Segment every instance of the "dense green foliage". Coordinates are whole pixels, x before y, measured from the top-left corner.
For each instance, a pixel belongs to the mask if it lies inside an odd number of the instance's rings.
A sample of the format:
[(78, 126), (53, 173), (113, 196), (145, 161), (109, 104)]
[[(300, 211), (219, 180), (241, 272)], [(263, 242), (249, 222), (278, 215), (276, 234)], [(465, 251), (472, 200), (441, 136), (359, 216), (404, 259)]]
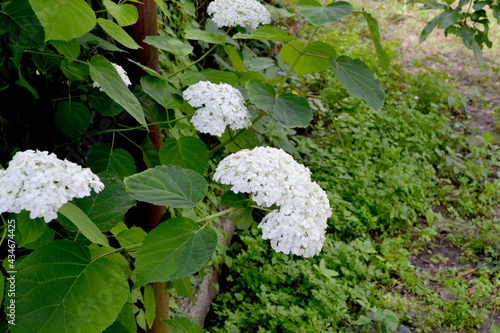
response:
[[(478, 141), (467, 137), (463, 126), (456, 118), (467, 118), (467, 112), (455, 101), (456, 89), (444, 73), (423, 71), (416, 75), (398, 75), (404, 70), (396, 65), (390, 73), (377, 72), (388, 92), (383, 110), (376, 111), (348, 95), (343, 87), (333, 80), (329, 72), (309, 77), (302, 91), (319, 96), (311, 100), (318, 113), (305, 135), (289, 138), (294, 142), (304, 164), (310, 167), (314, 179), (326, 189), (334, 211), (329, 221), (330, 228), (326, 245), (321, 255), (311, 261), (269, 253), (255, 225), (250, 232), (237, 238), (229, 253), (227, 277), (220, 285), (221, 293), (214, 305), (210, 323), (212, 331), (283, 332), (341, 331), (366, 332), (405, 331), (409, 329), (413, 332), (448, 331), (476, 332), (479, 327), (494, 332), (496, 326), (488, 320), (498, 309), (498, 297), (494, 296), (499, 290), (498, 260), (500, 253), (499, 219), (492, 214), (498, 205), (498, 185), (499, 147), (492, 142), (490, 132)], [(350, 20), (321, 38), (335, 40), (335, 46), (354, 57), (360, 56), (373, 66), (377, 65), (375, 54), (368, 43), (352, 49), (352, 41), (368, 33), (367, 29)], [(426, 269), (417, 258), (428, 256), (432, 265), (444, 265), (437, 272)], [(466, 263), (444, 269), (454, 251), (462, 254), (458, 259)], [(442, 241), (449, 242), (452, 249), (449, 253), (436, 251)]]

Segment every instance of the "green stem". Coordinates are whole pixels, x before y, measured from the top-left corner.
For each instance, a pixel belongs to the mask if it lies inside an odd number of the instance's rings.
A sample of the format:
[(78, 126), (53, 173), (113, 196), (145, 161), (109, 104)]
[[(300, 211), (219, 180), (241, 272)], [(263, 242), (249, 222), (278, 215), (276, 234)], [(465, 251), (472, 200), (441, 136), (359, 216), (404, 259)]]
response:
[(141, 243), (139, 243), (128, 246), (117, 248), (107, 252), (101, 254), (94, 258), (92, 261), (95, 261), (103, 257), (119, 252), (124, 251), (122, 250), (129, 251), (133, 251), (140, 247), (142, 245), (142, 241)]
[(219, 217), (235, 211), (241, 208), (239, 207), (232, 207), (230, 208), (217, 213), (207, 216), (204, 218), (197, 220), (196, 223), (198, 223), (208, 221)]
[[(243, 129), (237, 133), (231, 138), (223, 142), (209, 151), (209, 157), (211, 157), (218, 151), (223, 148), (228, 144), (232, 142), (242, 134), (249, 129)], [(268, 113), (266, 112), (261, 112), (252, 122), (252, 126), (254, 125)]]
[(320, 27), (318, 26), (314, 30), (306, 43), (299, 52), (299, 54), (292, 65), (290, 67), (284, 78), (283, 78), (278, 87), (276, 90), (276, 94), (278, 95), (286, 81), (287, 81), (293, 70), (296, 65), (313, 39)]
[[(215, 44), (202, 56), (199, 59), (192, 63), (186, 66), (175, 72), (167, 77), (167, 79), (170, 79), (178, 74), (191, 67), (195, 65), (201, 61), (213, 51), (219, 44)], [(231, 29), (227, 29), (229, 30), (225, 33), (224, 38), (227, 36)]]
[(266, 208), (254, 205), (251, 205), (247, 207), (258, 209), (261, 210), (268, 212), (272, 212), (273, 210)]

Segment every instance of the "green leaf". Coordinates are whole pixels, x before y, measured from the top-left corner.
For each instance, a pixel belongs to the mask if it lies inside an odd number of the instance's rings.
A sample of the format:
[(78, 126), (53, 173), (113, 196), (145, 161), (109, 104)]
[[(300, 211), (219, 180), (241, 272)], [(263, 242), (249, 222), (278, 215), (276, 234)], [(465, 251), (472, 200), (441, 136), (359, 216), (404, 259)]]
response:
[(443, 13), (439, 15), (438, 24), (438, 28), (441, 29), (445, 29), (449, 27), (455, 23), (461, 18), (460, 14), (452, 10), (451, 10), (446, 9)]
[(137, 49), (141, 48), (127, 32), (118, 25), (110, 20), (100, 18), (96, 21), (106, 33), (120, 43), (126, 47), (132, 49)]
[(237, 194), (229, 190), (224, 193), (224, 194), (221, 199), (221, 206), (237, 207), (249, 205), (248, 204), (250, 201), (244, 193), (237, 193)]
[(156, 305), (154, 291), (151, 285), (146, 285), (144, 288), (144, 301), (145, 315), (146, 321), (149, 327), (153, 327), (152, 326), (155, 316)]
[(61, 69), (63, 73), (69, 80), (74, 81), (87, 81), (90, 74), (89, 66), (80, 62), (73, 61), (73, 63), (67, 59), (63, 59), (61, 63)]
[(96, 19), (95, 14), (91, 7), (83, 0), (52, 0), (48, 2), (45, 0), (29, 0), (31, 6), (39, 20), (45, 31), (45, 36), (46, 40), (59, 40), (68, 41), (80, 37), (94, 28), (96, 24)]
[(62, 215), (71, 221), (80, 231), (84, 236), (88, 238), (91, 242), (110, 247), (107, 239), (102, 233), (96, 225), (88, 217), (83, 211), (72, 203), (68, 202), (59, 209), (58, 214)]
[(169, 328), (171, 332), (172, 333), (202, 333), (205, 331), (193, 322), (186, 318), (175, 318), (177, 319), (163, 320)]
[(307, 18), (313, 25), (318, 26), (337, 22), (340, 19), (351, 14), (354, 8), (347, 2), (339, 1), (331, 3), (324, 8), (321, 4), (314, 0), (300, 0), (295, 6), (299, 13)]
[(142, 228), (133, 226), (129, 229), (124, 230), (120, 232), (116, 235), (116, 239), (119, 241), (121, 247), (129, 246), (137, 244), (142, 243), (147, 234)]
[(422, 44), (427, 38), (430, 34), (435, 28), (438, 23), (438, 22), (440, 15), (436, 15), (431, 21), (430, 20), (427, 24), (423, 29), (420, 36), (419, 41), (420, 44)]
[[(114, 101), (104, 92), (93, 88), (88, 97), (90, 103), (99, 114), (105, 117), (113, 117), (119, 114), (124, 111), (124, 108)], [(87, 71), (89, 66), (84, 66), (87, 67)]]
[(246, 34), (238, 33), (233, 36), (234, 39), (246, 39), (267, 40), (285, 42), (285, 43), (290, 41), (296, 39), (296, 36), (292, 36), (288, 34), (285, 30), (275, 28), (266, 25), (259, 28), (250, 34)]
[(54, 240), (55, 236), (54, 230), (50, 228), (46, 228), (44, 233), (35, 241), (34, 242), (26, 243), (24, 246), (24, 248), (32, 250), (39, 248), (42, 246), (52, 242)]
[(382, 108), (384, 101), (385, 95), (380, 82), (376, 79), (368, 66), (360, 60), (356, 59), (354, 60), (347, 56), (340, 56), (335, 60), (331, 59), (330, 63), (334, 70), (335, 77), (344, 85), (348, 92), (366, 101), (373, 109), (379, 110)]
[(246, 88), (250, 96), (250, 101), (260, 108), (268, 112), (272, 119), (285, 126), (290, 127), (307, 127), (312, 119), (312, 111), (307, 101), (303, 98), (289, 93), (276, 96), (276, 91), (271, 85), (255, 80), (251, 80), (246, 83)]
[(190, 44), (182, 42), (175, 38), (164, 36), (146, 36), (143, 42), (153, 46), (159, 49), (169, 52), (178, 56), (187, 56), (193, 52), (193, 48)]
[(254, 131), (248, 130), (239, 130), (244, 132), (234, 139), (234, 135), (230, 134), (232, 130), (228, 127), (220, 138), (221, 143), (233, 138), (232, 142), (226, 145), (225, 147), (229, 152), (234, 153), (239, 151), (242, 149), (251, 149), (256, 147), (260, 145), (260, 141)]
[(475, 39), (474, 39), (471, 44), (472, 49), (476, 59), (480, 65), (484, 67), (485, 65), (485, 63), (482, 51)]
[(141, 149), (143, 154), (143, 159), (147, 167), (148, 168), (152, 168), (156, 166), (161, 164), (160, 160), (159, 159), (159, 154), (151, 140), (149, 136), (145, 136), (145, 137), (141, 145)]
[(91, 260), (90, 251), (84, 246), (76, 242), (65, 240), (60, 240), (37, 249), (29, 255), (19, 264), (16, 288), (16, 325), (10, 327), (12, 332), (17, 333), (33, 332), (62, 333), (66, 332), (70, 333), (75, 332), (98, 333), (114, 322), (129, 294), (129, 286), (119, 266), (112, 261), (106, 258)]
[(127, 333), (137, 333), (137, 326), (134, 315), (132, 305), (129, 303), (125, 303), (125, 304), (122, 309), (122, 310), (118, 316), (117, 321), (121, 323), (127, 330)]
[(107, 51), (116, 52), (128, 52), (117, 47), (113, 44), (105, 40), (90, 33), (88, 33), (78, 39), (80, 43), (84, 44), (89, 43), (94, 44), (98, 46)]
[(161, 147), (159, 153), (160, 162), (164, 165), (177, 165), (186, 169), (190, 169), (202, 174), (207, 170), (208, 164), (208, 150), (205, 144), (198, 138), (188, 136), (184, 136), (178, 140), (174, 138), (171, 138), (165, 141)]
[(16, 224), (17, 229), (21, 236), (21, 241), (19, 242), (19, 246), (22, 247), (26, 244), (34, 242), (40, 238), (44, 233), (47, 227), (47, 223), (45, 223), (43, 218), (30, 219), (29, 212), (23, 210), (17, 216), (16, 220)]
[(103, 233), (109, 230), (118, 223), (123, 220), (125, 214), (131, 207), (135, 206), (136, 202), (125, 190), (123, 182), (113, 183), (106, 179), (102, 179), (105, 187), (102, 191), (98, 193), (92, 192), (91, 195), (83, 198), (77, 198), (73, 201), (96, 225)]
[(49, 78), (55, 73), (59, 71), (61, 60), (60, 58), (56, 56), (55, 52), (47, 48), (42, 51), (46, 54), (32, 54), (32, 58), (33, 62), (39, 71)]
[(32, 48), (43, 49), (45, 42), (45, 35), (42, 27), (28, 1), (29, 0), (17, 0), (10, 2), (2, 2), (2, 9), (0, 12), (0, 18), (1, 26), (6, 28), (4, 29), (0, 29), (2, 34), (8, 32), (10, 33), (10, 37), (14, 43), (26, 48)]
[(216, 84), (223, 83), (229, 84), (234, 87), (238, 84), (238, 76), (233, 72), (217, 70), (209, 69), (205, 69), (200, 72), (194, 71), (187, 71), (183, 73), (180, 77), (181, 82), (185, 85), (193, 85), (201, 81), (209, 81)]
[(68, 41), (52, 40), (50, 43), (55, 47), (58, 52), (70, 58), (72, 58), (77, 59), (80, 54), (80, 44), (77, 38)]
[(483, 135), (483, 140), (485, 144), (485, 146), (488, 146), (492, 140), (492, 137), (490, 133), (488, 132), (484, 132)]
[(66, 136), (72, 139), (78, 139), (82, 135), (82, 131), (87, 129), (90, 124), (91, 114), (86, 105), (78, 102), (62, 101), (64, 102), (59, 103), (57, 107), (58, 112), (54, 114), (54, 119), (56, 127)]
[(365, 325), (371, 323), (371, 319), (369, 317), (361, 315), (358, 319), (359, 320), (354, 321), (353, 324), (358, 325)]
[(330, 69), (329, 57), (335, 58), (337, 55), (335, 49), (328, 44), (321, 42), (311, 42), (303, 52), (308, 55), (301, 55), (298, 50), (302, 50), (305, 44), (299, 41), (294, 41), (283, 46), (279, 54), (287, 64), (291, 66), (295, 63), (296, 59), (300, 56), (300, 58), (295, 65), (294, 69), (297, 75), (301, 76), (307, 73), (324, 71)]
[[(3, 300), (5, 285), (5, 280), (3, 275), (1, 271), (0, 272), (0, 300)], [(191, 299), (192, 301), (192, 296)]]
[(235, 224), (238, 229), (243, 229), (241, 230), (247, 229), (253, 224), (254, 220), (252, 215), (253, 209), (254, 208), (250, 208), (246, 207), (248, 208), (242, 208), (238, 210), (229, 216), (229, 220), (230, 220), (235, 223)]
[(239, 83), (244, 87), (249, 80), (253, 80), (266, 81), (264, 76), (263, 74), (252, 71), (249, 71), (245, 72), (236, 72), (236, 75), (237, 73)]
[(111, 16), (115, 18), (119, 25), (120, 26), (127, 26), (132, 25), (136, 23), (138, 19), (138, 13), (137, 9), (134, 5), (130, 4), (117, 4), (109, 0), (103, 0), (103, 3), (106, 8)]
[(144, 91), (155, 100), (158, 104), (162, 105), (166, 109), (171, 109), (180, 107), (183, 103), (183, 98), (179, 94), (175, 93), (175, 89), (168, 83), (158, 78), (147, 75), (141, 77), (141, 85)]
[(200, 229), (196, 223), (189, 218), (179, 217), (163, 222), (150, 232), (144, 241), (142, 246), (138, 249), (135, 263), (137, 278), (134, 288), (143, 286), (151, 282), (170, 281), (194, 274), (204, 266), (212, 255), (217, 244), (217, 235), (214, 230), (207, 228)]
[(192, 170), (184, 169), (178, 166), (170, 165), (168, 166), (158, 166), (135, 175), (125, 178), (125, 186), (135, 199), (160, 206), (169, 206), (173, 208), (192, 208), (207, 194), (208, 186), (204, 178), (199, 174)]
[(148, 74), (155, 77), (167, 82), (169, 81), (169, 80), (154, 70), (137, 62), (130, 59), (127, 59), (142, 69)]
[(385, 72), (389, 69), (390, 61), (388, 54), (384, 51), (382, 46), (381, 41), (378, 23), (376, 19), (370, 14), (363, 11), (362, 13), (368, 25), (370, 35), (376, 49), (377, 55), (382, 68)]
[(101, 88), (109, 97), (120, 105), (142, 125), (147, 128), (143, 110), (139, 102), (132, 92), (127, 87), (114, 67), (107, 59), (99, 55), (97, 55), (92, 57), (90, 65), (90, 74), (92, 79), (100, 84)]
[(183, 296), (189, 298), (192, 302), (193, 300), (193, 287), (191, 282), (189, 276), (180, 279), (172, 280), (171, 282), (176, 291), (178, 296)]
[(132, 155), (125, 150), (120, 148), (111, 151), (111, 147), (106, 144), (101, 144), (97, 146), (93, 146), (91, 151), (87, 159), (87, 167), (91, 168), (92, 171), (97, 174), (105, 171), (109, 171), (117, 175), (121, 179), (134, 174), (137, 172)]
[(185, 31), (185, 39), (192, 40), (196, 40), (203, 41), (208, 43), (217, 44), (223, 44), (225, 39), (223, 35), (214, 36), (214, 34), (210, 32), (198, 29), (188, 28)]
[(230, 60), (235, 71), (243, 72), (244, 71), (244, 67), (243, 62), (240, 56), (234, 47), (230, 45), (223, 45), (224, 49), (226, 52)]

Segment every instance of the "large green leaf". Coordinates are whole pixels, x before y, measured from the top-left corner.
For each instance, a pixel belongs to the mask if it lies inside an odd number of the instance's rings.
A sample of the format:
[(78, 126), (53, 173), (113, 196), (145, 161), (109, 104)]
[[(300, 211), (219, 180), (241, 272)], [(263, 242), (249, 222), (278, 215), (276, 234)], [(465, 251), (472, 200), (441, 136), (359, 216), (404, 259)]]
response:
[(73, 102), (63, 101), (57, 105), (58, 112), (54, 114), (54, 120), (57, 128), (66, 136), (72, 139), (77, 139), (82, 135), (82, 131), (87, 129), (90, 124), (91, 114), (89, 110), (86, 105), (78, 102)]
[(229, 216), (229, 220), (230, 220), (235, 223), (236, 227), (239, 229), (247, 229), (253, 224), (254, 220), (252, 215), (253, 209), (254, 208), (246, 207), (238, 210)]
[(190, 280), (189, 276), (186, 277), (174, 280), (171, 281), (172, 285), (175, 289), (177, 293), (178, 296), (183, 296), (188, 298), (193, 302), (194, 302), (193, 295), (193, 286)]
[(29, 217), (30, 213), (24, 210), (16, 216), (16, 223), (17, 231), (20, 233), (21, 239), (18, 246), (22, 247), (26, 244), (33, 242), (39, 239), (44, 233), (47, 227), (47, 223), (42, 218), (38, 218), (32, 219)]
[(144, 42), (151, 45), (156, 47), (161, 50), (169, 52), (178, 56), (187, 56), (193, 52), (193, 48), (190, 44), (182, 42), (175, 38), (164, 36), (146, 36)]
[(96, 174), (106, 171), (113, 173), (120, 177), (121, 179), (134, 174), (137, 172), (132, 155), (122, 148), (111, 150), (110, 146), (106, 144), (100, 144), (92, 148), (87, 160), (87, 166)]
[(160, 161), (164, 165), (177, 165), (186, 169), (190, 169), (202, 174), (207, 170), (208, 164), (208, 150), (205, 144), (198, 138), (188, 136), (184, 136), (178, 140), (174, 138), (171, 138), (165, 141), (160, 149), (159, 154)]
[(313, 25), (318, 26), (337, 22), (340, 19), (351, 14), (354, 8), (347, 2), (341, 1), (333, 2), (328, 5), (324, 7), (318, 2), (314, 0), (300, 0), (295, 6), (299, 12), (301, 14), (307, 18)]
[[(88, 97), (89, 102), (99, 114), (105, 117), (113, 117), (119, 114), (124, 111), (123, 107), (110, 98), (106, 93), (97, 89), (93, 89), (87, 97)], [(87, 69), (88, 71), (88, 67), (86, 65)]]
[(80, 208), (69, 202), (61, 207), (58, 211), (58, 214), (62, 215), (73, 223), (87, 239), (89, 239), (91, 242), (109, 247), (109, 243), (107, 239), (95, 224)]
[(210, 69), (206, 69), (199, 72), (195, 71), (186, 71), (179, 77), (183, 84), (188, 85), (193, 85), (201, 81), (209, 81), (216, 84), (225, 83), (235, 86), (238, 84), (238, 76), (233, 72), (225, 71)]
[(335, 60), (331, 59), (330, 62), (336, 77), (344, 86), (348, 92), (366, 101), (373, 109), (380, 110), (382, 107), (384, 102), (385, 94), (379, 81), (375, 79), (373, 74), (369, 67), (365, 63), (358, 59), (354, 60), (347, 56), (340, 56)]
[(250, 101), (260, 108), (268, 112), (272, 119), (285, 126), (290, 127), (307, 127), (312, 119), (312, 112), (307, 100), (301, 97), (288, 93), (277, 96), (274, 88), (270, 85), (257, 80), (251, 80), (247, 82), (246, 87), (250, 97)]
[(30, 5), (28, 0), (17, 0), (15, 1), (2, 3), (2, 9), (0, 12), (0, 35), (9, 32), (12, 41), (22, 47), (43, 49), (45, 42), (45, 36), (44, 31)]
[(239, 134), (235, 139), (232, 134), (232, 130), (228, 127), (220, 138), (221, 143), (232, 139), (232, 142), (226, 145), (225, 147), (229, 152), (234, 153), (239, 151), (242, 149), (252, 149), (260, 145), (260, 141), (255, 132), (248, 130), (242, 129), (243, 133)]
[(68, 41), (80, 37), (94, 28), (96, 24), (96, 19), (95, 14), (91, 7), (83, 0), (53, 0), (49, 1), (43, 0), (30, 0), (29, 2), (45, 31), (45, 35), (46, 40), (61, 40)]
[(112, 21), (106, 19), (100, 18), (96, 21), (106, 33), (120, 43), (126, 47), (132, 49), (137, 49), (141, 48), (127, 32), (118, 25)]
[(330, 57), (336, 58), (337, 55), (335, 50), (331, 45), (321, 42), (311, 42), (303, 52), (301, 57), (299, 51), (301, 51), (305, 44), (299, 41), (293, 41), (283, 46), (279, 54), (287, 64), (291, 66), (299, 56), (300, 58), (295, 65), (294, 69), (297, 75), (303, 75), (312, 72), (319, 72), (331, 69), (329, 61)]
[(56, 48), (59, 53), (63, 54), (67, 57), (77, 59), (80, 54), (80, 45), (79, 41), (76, 38), (69, 41), (53, 40), (50, 43)]
[(170, 165), (168, 166), (158, 166), (135, 175), (125, 178), (125, 186), (135, 199), (160, 206), (169, 206), (173, 208), (193, 208), (206, 194), (208, 189), (208, 185), (203, 177), (195, 171), (184, 169), (178, 166)]
[(284, 42), (288, 42), (292, 40), (296, 39), (296, 36), (292, 36), (288, 34), (285, 30), (274, 28), (266, 25), (259, 28), (250, 34), (246, 34), (238, 33), (233, 36), (234, 39), (246, 39), (267, 40)]
[(96, 55), (92, 57), (90, 65), (90, 74), (92, 79), (100, 84), (101, 88), (109, 97), (120, 105), (142, 125), (147, 128), (143, 110), (139, 102), (132, 92), (127, 87), (114, 67), (107, 59), (100, 55)]
[(233, 66), (234, 70), (238, 72), (243, 72), (244, 70), (244, 65), (242, 60), (236, 49), (231, 45), (223, 45), (223, 47), (227, 54), (230, 61)]
[(191, 28), (187, 28), (185, 31), (185, 38), (189, 40), (196, 40), (203, 41), (208, 43), (217, 44), (223, 44), (225, 39), (223, 35), (221, 35), (215, 36), (213, 33), (203, 30)]
[(180, 107), (183, 103), (183, 97), (176, 93), (174, 88), (167, 82), (156, 77), (146, 75), (141, 77), (141, 85), (144, 91), (155, 100), (158, 104), (162, 105), (166, 109), (171, 109)]
[(186, 318), (174, 318), (176, 319), (164, 320), (163, 320), (169, 328), (171, 332), (172, 333), (202, 333), (205, 331), (196, 324), (190, 320)]
[(76, 332), (97, 333), (101, 332), (115, 320), (120, 312), (129, 294), (129, 286), (119, 266), (107, 258), (92, 260), (89, 250), (80, 243), (66, 240), (60, 240), (37, 249), (29, 255), (19, 264), (16, 288), (16, 324), (10, 327), (11, 331), (15, 333), (38, 332), (57, 333), (72, 333)]
[(138, 19), (138, 13), (137, 9), (134, 5), (130, 4), (117, 4), (109, 0), (103, 0), (103, 3), (107, 10), (110, 15), (114, 17), (120, 26), (127, 26), (132, 25), (136, 23)]
[(370, 14), (363, 11), (362, 13), (368, 25), (369, 31), (370, 31), (370, 35), (376, 49), (378, 59), (384, 71), (388, 71), (390, 63), (390, 59), (387, 53), (383, 49), (381, 42), (379, 29), (377, 20)]
[(126, 212), (135, 205), (135, 201), (125, 190), (124, 184), (122, 182), (112, 183), (106, 179), (103, 179), (103, 183), (105, 184), (105, 188), (99, 193), (92, 192), (91, 195), (83, 198), (74, 199), (74, 203), (91, 219), (102, 232), (106, 232), (122, 220)]
[(143, 286), (151, 282), (170, 281), (194, 274), (204, 266), (213, 253), (217, 244), (217, 235), (211, 228), (200, 228), (193, 220), (183, 217), (179, 217), (163, 222), (150, 232), (137, 252), (135, 264), (136, 268), (137, 280), (134, 286), (135, 288)]

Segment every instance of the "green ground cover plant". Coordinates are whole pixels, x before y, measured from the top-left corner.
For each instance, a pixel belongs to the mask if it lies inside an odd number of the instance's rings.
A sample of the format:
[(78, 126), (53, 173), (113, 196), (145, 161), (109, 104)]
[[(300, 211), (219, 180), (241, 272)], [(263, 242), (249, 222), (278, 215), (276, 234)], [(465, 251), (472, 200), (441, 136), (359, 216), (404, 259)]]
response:
[[(318, 112), (311, 125), (301, 137), (290, 136), (303, 163), (311, 169), (314, 178), (326, 190), (335, 212), (329, 220), (328, 246), (313, 262), (267, 253), (254, 226), (247, 235), (238, 237), (230, 250), (226, 279), (219, 285), (221, 293), (214, 305), (209, 324), (212, 331), (285, 332), (338, 331), (355, 332), (462, 332), (495, 331), (498, 326), (498, 259), (500, 243), (498, 209), (498, 147), (490, 132), (477, 139), (467, 133), (466, 122), (470, 117), (452, 77), (447, 73), (425, 68), (419, 73), (406, 73), (398, 59), (397, 43), (387, 42), (385, 49), (394, 61), (390, 72), (382, 71), (372, 45), (358, 41), (369, 35), (368, 28), (351, 19), (320, 35), (322, 40), (329, 40), (352, 57), (361, 57), (372, 66), (387, 92), (384, 108), (378, 111), (367, 108), (366, 104), (348, 95), (343, 87), (330, 77), (330, 72), (305, 77), (301, 93), (318, 96), (313, 102)], [(378, 19), (400, 7), (377, 11)], [(247, 263), (236, 266), (233, 261)]]

